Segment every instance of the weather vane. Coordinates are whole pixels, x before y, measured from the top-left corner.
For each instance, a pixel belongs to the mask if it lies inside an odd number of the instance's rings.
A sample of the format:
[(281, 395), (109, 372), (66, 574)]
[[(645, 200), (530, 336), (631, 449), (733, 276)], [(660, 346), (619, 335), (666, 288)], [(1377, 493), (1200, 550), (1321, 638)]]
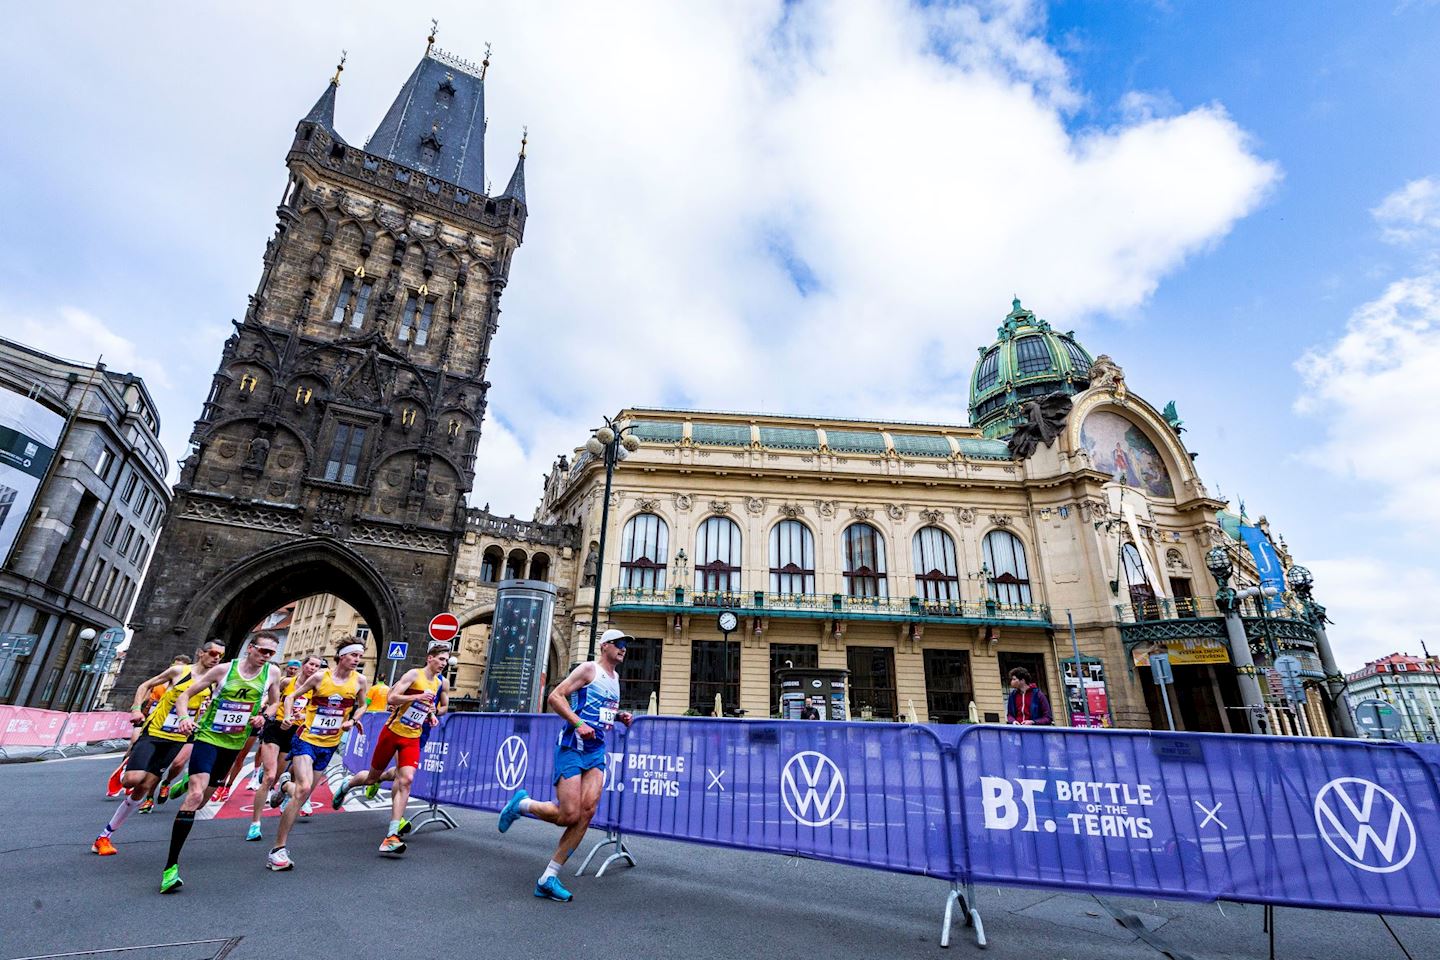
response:
[(432, 17), (430, 32), (427, 38), (427, 48), (426, 53), (428, 55), (435, 42), (438, 31), (438, 20)]
[(524, 159), (526, 155), (526, 149), (528, 142), (528, 125), (522, 126), (522, 141), (519, 155), (521, 159)]
[(486, 42), (485, 47), (485, 56), (482, 62), (482, 68), (480, 78), (483, 81), (486, 75), (490, 61), (492, 46), (490, 42)]
[(340, 75), (343, 71), (346, 60), (348, 56), (348, 51), (342, 48), (342, 55), (337, 65), (336, 70), (331, 83), (338, 86)]

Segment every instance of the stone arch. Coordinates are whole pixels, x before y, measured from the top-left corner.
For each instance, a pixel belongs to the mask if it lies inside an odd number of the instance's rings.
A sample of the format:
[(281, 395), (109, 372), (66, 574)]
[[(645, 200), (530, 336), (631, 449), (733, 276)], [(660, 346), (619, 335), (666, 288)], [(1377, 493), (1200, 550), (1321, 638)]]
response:
[(1178, 437), (1158, 411), (1134, 394), (1128, 394), (1122, 403), (1109, 392), (1092, 389), (1079, 397), (1068, 419), (1064, 436), (1064, 449), (1071, 456), (1085, 452), (1081, 439), (1081, 433), (1086, 420), (1092, 413), (1110, 413), (1129, 421), (1155, 448), (1174, 488), (1171, 500), (1182, 501), (1201, 492), (1201, 482), (1192, 460)]
[(525, 579), (528, 561), (528, 557), (525, 551), (517, 547), (509, 551), (506, 557), (504, 579)]
[(405, 637), (402, 607), (387, 581), (367, 559), (346, 545), (330, 539), (313, 538), (280, 544), (250, 556), (207, 584), (188, 602), (173, 629), (197, 642), (214, 636), (225, 642), (228, 656), (236, 655), (247, 632), (267, 614), (288, 602), (319, 593), (334, 594), (354, 608), (369, 627), (376, 646), (377, 662), (383, 661), (384, 639)]

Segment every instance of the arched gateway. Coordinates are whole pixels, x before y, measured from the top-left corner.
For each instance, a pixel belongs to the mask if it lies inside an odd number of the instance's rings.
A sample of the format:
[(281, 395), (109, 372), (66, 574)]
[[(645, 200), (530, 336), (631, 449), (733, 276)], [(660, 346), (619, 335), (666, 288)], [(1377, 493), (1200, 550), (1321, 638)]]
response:
[(522, 157), (503, 194), (487, 197), (483, 150), (483, 82), (478, 69), (431, 46), (362, 150), (350, 145), (333, 127), (339, 74), (297, 126), (286, 161), (289, 174), (255, 294), (221, 353), (132, 622), (135, 634), (119, 684), (130, 688), (209, 637), (221, 637), (233, 652), (264, 615), (289, 601), (320, 593), (336, 594), (360, 612), (378, 642), (408, 640), (411, 663), (422, 660), (426, 621), (447, 608), (454, 555), (466, 527), (465, 498), (473, 483), (476, 450), (487, 397), (486, 365), (513, 253), (521, 242), (526, 215)]

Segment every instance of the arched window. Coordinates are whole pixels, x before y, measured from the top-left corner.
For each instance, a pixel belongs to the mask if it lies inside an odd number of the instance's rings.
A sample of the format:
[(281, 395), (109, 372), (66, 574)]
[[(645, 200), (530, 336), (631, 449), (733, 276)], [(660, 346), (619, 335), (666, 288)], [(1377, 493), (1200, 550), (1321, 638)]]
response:
[(660, 517), (651, 513), (642, 513), (633, 517), (627, 522), (622, 535), (621, 570), (621, 588), (655, 591), (665, 590), (668, 558), (668, 527)]
[(530, 559), (530, 565), (529, 580), (546, 581), (548, 578), (550, 561), (548, 555), (543, 553), (537, 553)]
[(989, 589), (991, 598), (1002, 604), (1028, 604), (1032, 602), (1027, 560), (1023, 544), (1017, 536), (1005, 530), (995, 530), (987, 534), (983, 542), (984, 560), (992, 574)]
[(770, 572), (770, 592), (777, 594), (814, 594), (815, 588), (814, 542), (810, 529), (798, 520), (786, 519), (772, 527), (769, 546)]
[(986, 390), (998, 383), (999, 371), (999, 356), (997, 348), (993, 348), (983, 356), (977, 371), (975, 388), (978, 392)]
[(1159, 614), (1156, 592), (1147, 575), (1144, 563), (1138, 548), (1133, 542), (1125, 542), (1121, 549), (1121, 556), (1124, 576), (1136, 620), (1156, 619)]
[(921, 599), (928, 601), (958, 601), (960, 597), (955, 543), (949, 533), (937, 526), (928, 526), (918, 530), (913, 539), (912, 547), (917, 593)]
[(527, 558), (525, 552), (519, 549), (514, 549), (509, 554), (506, 565), (506, 579), (524, 579), (525, 575)]
[(721, 516), (711, 516), (700, 525), (696, 538), (694, 563), (696, 590), (701, 593), (730, 593), (740, 590), (741, 533), (738, 525), (731, 519)]
[(888, 597), (884, 541), (878, 530), (866, 523), (856, 523), (846, 529), (843, 536), (844, 558), (844, 574), (848, 595), (852, 597)]
[(482, 559), (480, 578), (482, 582), (489, 583), (497, 582), (500, 578), (500, 574), (503, 566), (504, 556), (500, 548), (492, 545), (485, 550)]

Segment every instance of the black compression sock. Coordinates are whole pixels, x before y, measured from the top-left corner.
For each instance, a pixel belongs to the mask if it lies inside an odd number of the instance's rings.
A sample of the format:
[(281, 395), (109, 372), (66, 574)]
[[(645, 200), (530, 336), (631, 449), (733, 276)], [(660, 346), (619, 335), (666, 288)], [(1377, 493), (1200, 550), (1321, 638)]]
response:
[(182, 810), (177, 815), (173, 824), (169, 855), (166, 865), (166, 869), (177, 865), (180, 853), (192, 829), (195, 817), (195, 812)]

